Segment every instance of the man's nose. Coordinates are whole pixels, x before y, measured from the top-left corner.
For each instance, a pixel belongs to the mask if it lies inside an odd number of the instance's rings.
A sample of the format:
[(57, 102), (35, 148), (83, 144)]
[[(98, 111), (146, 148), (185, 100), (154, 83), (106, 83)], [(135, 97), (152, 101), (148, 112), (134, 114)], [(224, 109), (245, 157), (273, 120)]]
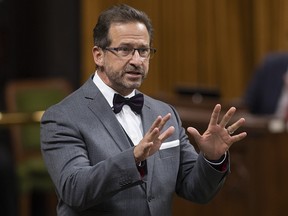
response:
[(139, 64), (139, 63), (143, 63), (143, 59), (140, 55), (138, 50), (134, 50), (133, 54), (132, 52), (132, 58), (131, 56), (130, 62), (133, 61), (131, 62), (135, 62)]

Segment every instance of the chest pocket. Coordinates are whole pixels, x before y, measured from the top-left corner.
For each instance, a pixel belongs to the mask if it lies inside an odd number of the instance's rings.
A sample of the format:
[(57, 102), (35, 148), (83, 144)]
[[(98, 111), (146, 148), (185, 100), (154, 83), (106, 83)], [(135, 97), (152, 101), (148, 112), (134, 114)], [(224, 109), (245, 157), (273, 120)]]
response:
[(167, 142), (162, 143), (162, 144), (159, 150), (159, 154), (161, 159), (172, 157), (176, 157), (174, 156), (178, 155), (179, 150), (180, 146), (178, 145), (180, 144), (179, 140), (175, 140)]

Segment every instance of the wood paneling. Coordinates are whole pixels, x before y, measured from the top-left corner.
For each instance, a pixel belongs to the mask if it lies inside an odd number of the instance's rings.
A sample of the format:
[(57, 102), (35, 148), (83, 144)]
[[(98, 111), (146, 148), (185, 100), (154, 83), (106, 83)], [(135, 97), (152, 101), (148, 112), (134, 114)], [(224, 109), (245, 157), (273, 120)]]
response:
[(288, 10), (288, 1), (250, 0), (185, 0), (178, 1), (168, 0), (160, 0), (156, 1), (150, 0), (141, 1), (129, 0), (109, 0), (105, 1), (99, 0), (82, 0), (82, 63), (83, 82), (95, 69), (91, 54), (92, 44), (92, 31), (100, 11), (116, 3), (126, 3), (146, 12), (150, 17), (155, 29), (155, 38), (154, 45), (157, 49), (156, 57), (151, 60), (149, 76), (141, 88), (145, 93), (154, 95), (165, 94), (174, 94), (176, 85), (187, 85), (196, 87), (219, 88), (223, 99), (231, 99), (242, 95), (255, 67), (263, 56), (268, 52), (288, 49), (287, 29), (288, 13), (284, 13)]

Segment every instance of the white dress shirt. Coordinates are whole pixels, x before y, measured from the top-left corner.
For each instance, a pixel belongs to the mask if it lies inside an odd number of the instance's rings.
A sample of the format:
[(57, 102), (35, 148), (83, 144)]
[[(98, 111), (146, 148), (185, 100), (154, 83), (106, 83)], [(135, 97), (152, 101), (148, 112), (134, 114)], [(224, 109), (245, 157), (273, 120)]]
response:
[(284, 83), (281, 95), (279, 99), (279, 101), (275, 115), (279, 118), (287, 120), (288, 119), (284, 119), (287, 118), (288, 106), (288, 69), (284, 76)]
[[(124, 129), (125, 131), (132, 141), (134, 145), (137, 145), (143, 137), (143, 130), (142, 123), (140, 115), (139, 115), (132, 111), (128, 105), (124, 105), (121, 111), (117, 114), (116, 113), (116, 117)], [(118, 93), (110, 87), (105, 84), (98, 75), (96, 70), (94, 77), (93, 76), (93, 81), (107, 100), (112, 110), (113, 104), (113, 98), (115, 93)], [(218, 161), (212, 162), (208, 160), (204, 157), (206, 161), (212, 165), (216, 165), (217, 166), (222, 164), (226, 159), (226, 157), (227, 153), (225, 152), (224, 156)], [(129, 98), (134, 96), (135, 94), (135, 90), (130, 94), (126, 96), (124, 96)]]

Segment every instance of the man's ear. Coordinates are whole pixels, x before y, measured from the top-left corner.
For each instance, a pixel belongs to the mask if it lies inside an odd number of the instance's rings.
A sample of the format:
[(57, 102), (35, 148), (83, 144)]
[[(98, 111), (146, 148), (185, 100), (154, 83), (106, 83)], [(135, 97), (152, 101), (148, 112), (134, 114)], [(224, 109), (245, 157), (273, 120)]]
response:
[(104, 58), (104, 54), (103, 50), (99, 47), (98, 46), (94, 46), (92, 50), (93, 57), (95, 64), (101, 67), (102, 65), (103, 67)]

